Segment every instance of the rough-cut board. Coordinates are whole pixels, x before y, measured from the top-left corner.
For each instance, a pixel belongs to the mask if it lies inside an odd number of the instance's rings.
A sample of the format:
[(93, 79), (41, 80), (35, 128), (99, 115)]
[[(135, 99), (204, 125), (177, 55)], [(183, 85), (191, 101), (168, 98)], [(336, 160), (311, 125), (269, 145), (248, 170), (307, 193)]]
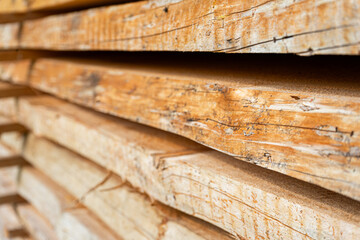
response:
[(57, 235), (59, 240), (78, 239), (104, 240), (102, 239), (110, 240), (115, 240), (120, 238), (116, 236), (106, 227), (99, 221), (85, 208), (76, 208), (64, 212), (60, 220), (57, 224), (56, 229)]
[[(257, 85), (267, 76), (248, 75), (253, 82), (242, 82), (242, 78), (226, 80), (207, 79), (202, 77), (189, 77), (148, 72), (132, 69), (102, 66), (62, 60), (40, 59), (35, 63), (30, 80), (31, 86), (41, 90), (100, 111), (132, 120), (181, 135), (246, 161), (313, 183), (356, 199), (360, 200), (360, 96), (356, 93), (345, 95), (352, 90), (345, 89), (345, 94), (340, 92), (336, 95), (331, 93), (290, 90), (277, 86), (262, 87)], [(293, 72), (291, 76), (298, 77), (293, 81), (304, 80)], [(321, 76), (309, 74), (317, 82)], [(279, 75), (278, 79), (283, 81), (287, 77)]]
[(113, 234), (110, 230), (101, 223), (72, 196), (40, 172), (30, 167), (27, 167), (22, 170), (19, 180), (19, 192), (47, 219), (54, 229), (56, 237), (56, 239), (96, 239), (100, 240), (104, 239), (109, 240), (115, 240), (119, 238)]
[(16, 213), (12, 205), (8, 204), (9, 205), (0, 205), (0, 239), (3, 240), (29, 240), (28, 235)]
[(9, 23), (5, 24), (0, 24), (0, 49), (14, 49), (18, 48), (19, 42), (18, 43), (19, 38), (20, 24), (18, 23)]
[(0, 3), (0, 15), (7, 14), (25, 13), (27, 8), (27, 0), (1, 0)]
[(0, 79), (3, 81), (7, 81), (19, 84), (25, 84), (29, 75), (29, 72), (32, 60), (30, 59), (21, 59), (23, 60), (4, 61), (0, 61)]
[(37, 138), (31, 135), (28, 139), (24, 153), (26, 158), (37, 168), (50, 176), (57, 183), (78, 199), (95, 214), (117, 234), (125, 239), (230, 239), (225, 233), (211, 225), (198, 220), (157, 203), (153, 203), (144, 195), (137, 192), (115, 175), (103, 169), (91, 162), (70, 151), (45, 140)]
[(38, 240), (56, 240), (58, 239), (55, 234), (54, 230), (46, 218), (39, 213), (35, 208), (30, 205), (26, 204), (22, 204), (22, 205), (17, 206), (16, 211), (17, 209), (17, 213), (31, 236), (35, 239)]
[[(16, 195), (16, 182), (18, 171), (18, 167), (13, 166), (13, 167), (0, 168), (0, 197), (12, 195)], [(15, 153), (14, 152), (2, 143), (0, 143), (0, 166), (1, 164), (1, 159), (3, 159), (11, 156)]]
[(0, 115), (6, 116), (9, 119), (15, 119), (16, 115), (16, 98), (12, 97), (10, 98), (1, 98), (0, 101)]
[(44, 215), (53, 226), (56, 226), (57, 221), (59, 220), (62, 214), (66, 209), (74, 207), (76, 204), (75, 198), (71, 197), (66, 191), (59, 187), (54, 183), (47, 177), (34, 169), (30, 167), (24, 167), (21, 172), (19, 177), (18, 190), (19, 194), (24, 198), (41, 213)]
[(242, 0), (212, 1), (206, 0), (170, 0), (164, 1), (155, 0), (151, 1), (142, 1), (114, 6), (88, 10), (80, 12), (48, 17), (44, 19), (29, 21), (24, 24), (21, 47), (54, 49), (101, 50), (131, 50), (142, 51), (146, 50), (161, 51), (203, 51), (257, 53), (261, 52), (272, 53), (323, 54), (359, 54), (359, 43), (360, 39), (359, 24), (359, 0), (303, 0), (299, 1), (287, 0), (258, 0), (254, 1)]
[[(35, 133), (49, 138), (79, 153), (113, 171), (152, 197), (166, 204), (212, 223), (244, 239), (269, 238), (299, 239), (316, 238), (340, 239), (342, 235), (350, 239), (356, 239), (360, 236), (359, 225), (360, 207), (359, 203), (336, 194), (282, 175), (234, 159), (221, 153), (186, 150), (188, 142), (168, 133), (153, 130), (140, 125), (103, 116), (48, 97), (23, 99), (19, 102), (20, 110), (20, 120), (25, 122)], [(27, 146), (30, 161), (40, 168), (52, 173), (52, 167), (56, 172), (55, 166), (48, 165), (56, 161), (64, 167), (76, 164), (74, 159), (70, 162), (70, 155), (64, 157), (49, 144), (44, 141), (30, 139), (35, 143)], [(53, 155), (47, 158), (41, 159), (41, 149), (51, 149)], [(61, 176), (69, 173), (57, 173)]]

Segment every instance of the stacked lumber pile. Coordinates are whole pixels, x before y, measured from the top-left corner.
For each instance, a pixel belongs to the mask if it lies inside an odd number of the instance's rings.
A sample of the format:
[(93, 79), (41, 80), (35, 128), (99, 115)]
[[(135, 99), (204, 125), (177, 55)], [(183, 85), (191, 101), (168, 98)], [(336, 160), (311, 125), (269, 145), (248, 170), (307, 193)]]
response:
[(360, 0), (299, 0), (252, 1), (164, 0), (130, 1), (36, 0), (26, 1), (2, 0), (0, 7), (0, 239), (99, 239), (154, 239), (360, 239), (360, 88), (358, 55), (360, 51)]

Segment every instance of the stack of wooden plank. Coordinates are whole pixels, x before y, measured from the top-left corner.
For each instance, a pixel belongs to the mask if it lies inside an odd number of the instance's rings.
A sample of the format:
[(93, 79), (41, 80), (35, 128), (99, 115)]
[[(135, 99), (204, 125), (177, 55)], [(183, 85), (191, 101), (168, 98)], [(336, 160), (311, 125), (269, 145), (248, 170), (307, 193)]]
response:
[(360, 82), (358, 78), (360, 71), (358, 55), (360, 51), (360, 0), (299, 0), (252, 1), (242, 0), (215, 1), (167, 0), (129, 1), (37, 0), (25, 1), (1, 0), (0, 8), (0, 239), (155, 239), (360, 239)]

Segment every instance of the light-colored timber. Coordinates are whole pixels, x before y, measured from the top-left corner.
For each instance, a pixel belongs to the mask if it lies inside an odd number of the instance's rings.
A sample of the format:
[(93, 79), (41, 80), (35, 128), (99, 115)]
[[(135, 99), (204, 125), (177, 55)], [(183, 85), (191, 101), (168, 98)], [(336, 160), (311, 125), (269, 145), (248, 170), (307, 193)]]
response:
[(29, 71), (32, 63), (32, 59), (22, 59), (20, 60), (16, 60), (0, 61), (0, 79), (3, 81), (7, 81), (19, 84), (25, 84), (27, 80), (29, 75)]
[(22, 221), (27, 230), (34, 240), (56, 240), (58, 239), (55, 234), (54, 230), (46, 218), (43, 217), (35, 208), (30, 205), (26, 204), (21, 204), (16, 207), (16, 210), (19, 217)]
[(27, 0), (1, 0), (0, 3), (0, 15), (7, 14), (14, 14), (25, 13), (27, 9)]
[[(17, 111), (16, 110), (16, 98), (12, 97), (8, 98), (0, 98), (0, 115), (5, 116), (6, 116), (8, 123), (9, 121), (9, 119), (15, 120)], [(1, 120), (0, 123), (1, 124), (2, 124)]]
[(27, 231), (25, 230), (12, 205), (8, 204), (6, 205), (0, 205), (0, 239), (3, 240), (29, 240)]
[[(220, 151), (227, 153), (238, 158), (329, 189), (360, 200), (360, 105), (359, 86), (356, 82), (357, 76), (342, 74), (341, 82), (345, 82), (345, 87), (339, 86), (321, 88), (324, 84), (324, 78), (332, 83), (339, 82), (338, 74), (308, 73), (305, 79), (292, 71), (286, 74), (251, 74), (243, 69), (240, 74), (223, 79), (212, 78), (207, 75), (201, 74), (190, 76), (168, 74), (169, 70), (164, 74), (134, 68), (96, 65), (72, 61), (51, 59), (39, 59), (34, 66), (29, 82), (33, 87), (90, 108), (178, 134)], [(290, 88), (284, 83), (289, 77), (294, 78), (294, 85), (298, 86), (304, 83), (316, 90)], [(272, 84), (267, 83), (265, 79), (271, 79)]]
[[(251, 239), (261, 236), (265, 238), (281, 236), (294, 239), (321, 238), (337, 239), (344, 235), (356, 239), (359, 235), (358, 231), (359, 203), (336, 194), (252, 165), (212, 151), (201, 153), (203, 150), (190, 149), (186, 151), (186, 141), (165, 132), (155, 134), (154, 130), (136, 124), (101, 116), (56, 100), (36, 98), (20, 101), (21, 117), (36, 134), (47, 137), (70, 148), (116, 173), (129, 182), (155, 199), (189, 214), (214, 224), (240, 237)], [(65, 167), (75, 164), (77, 156), (65, 155), (65, 151), (47, 150), (52, 153), (51, 157), (41, 156), (41, 149), (54, 149), (48, 142), (31, 139), (27, 146), (27, 159), (42, 170), (49, 172), (52, 167), (55, 171), (61, 171), (50, 164), (57, 161)], [(328, 225), (334, 230), (329, 232)], [(84, 169), (81, 164), (77, 169)], [(101, 179), (106, 178), (106, 172)], [(57, 174), (71, 174), (61, 172)], [(72, 129), (71, 133), (66, 129)]]
[[(9, 166), (9, 162), (7, 162), (8, 167), (5, 167), (2, 160), (9, 160), (14, 154), (18, 154), (19, 152), (11, 148), (5, 144), (1, 140), (0, 145), (0, 165), (4, 166), (0, 168), (0, 203), (2, 204), (12, 202), (10, 203), (15, 202), (19, 200), (19, 198), (17, 194), (17, 183), (16, 185), (19, 168), (18, 166)], [(13, 145), (15, 145), (15, 141), (13, 140), (9, 142)], [(10, 162), (13, 163), (13, 161)], [(2, 135), (1, 138), (3, 137)]]
[(19, 37), (18, 39), (20, 28), (20, 24), (18, 23), (8, 23), (4, 24), (0, 24), (0, 49), (7, 49), (5, 50), (17, 49), (19, 46)]
[(23, 167), (19, 180), (19, 192), (47, 219), (54, 230), (55, 231), (56, 239), (96, 239), (100, 240), (104, 239), (109, 240), (114, 240), (119, 239), (106, 227), (100, 222), (72, 196), (62, 188), (55, 184), (51, 179), (35, 169), (28, 167)]
[(255, 1), (241, 0), (216, 1), (202, 0), (197, 1), (189, 0), (153, 0), (123, 4), (44, 18), (25, 22), (22, 34), (21, 46), (28, 48), (40, 48), (62, 50), (116, 50), (139, 51), (197, 51), (251, 53), (286, 53), (309, 54), (359, 54), (360, 33), (359, 28), (359, 0), (326, 0), (322, 1), (312, 0), (295, 1), (289, 0), (277, 1), (259, 0)]
[(130, 187), (118, 177), (102, 168), (70, 151), (46, 140), (37, 138), (31, 135), (28, 139), (24, 153), (26, 158), (37, 168), (50, 176), (56, 183), (60, 185), (75, 197), (121, 237), (127, 239), (230, 239), (223, 231), (199, 220), (176, 211), (158, 203), (153, 203), (149, 198)]
[(114, 234), (113, 234), (111, 230), (96, 218), (94, 216), (90, 211), (83, 207), (81, 208), (75, 208), (64, 212), (61, 218), (57, 224), (56, 229), (57, 235), (59, 240), (82, 239), (101, 240), (105, 239), (110, 240), (122, 239)]

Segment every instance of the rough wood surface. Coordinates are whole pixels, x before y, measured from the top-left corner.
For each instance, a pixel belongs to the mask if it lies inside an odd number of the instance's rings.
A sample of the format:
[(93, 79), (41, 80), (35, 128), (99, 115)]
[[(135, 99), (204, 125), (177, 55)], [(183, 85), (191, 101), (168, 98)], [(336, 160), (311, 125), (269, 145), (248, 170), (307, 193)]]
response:
[(62, 188), (55, 184), (51, 179), (35, 169), (28, 167), (22, 168), (22, 171), (19, 180), (19, 191), (49, 222), (56, 233), (56, 239), (91, 239), (95, 240), (98, 239), (115, 240), (119, 238), (112, 233), (104, 224), (100, 222), (88, 211), (72, 196)]
[(34, 240), (56, 240), (58, 239), (55, 234), (54, 230), (46, 218), (39, 213), (35, 208), (30, 205), (26, 204), (22, 204), (22, 205), (17, 206), (16, 210), (19, 217), (22, 221), (27, 230)]
[(20, 24), (18, 23), (8, 23), (6, 24), (0, 24), (0, 49), (14, 49), (18, 48), (19, 44), (19, 37), (18, 39), (20, 28)]
[(23, 226), (14, 209), (12, 205), (8, 204), (9, 205), (0, 205), (0, 239), (3, 240), (29, 240)]
[[(358, 203), (322, 189), (240, 161), (219, 153), (197, 149), (195, 143), (191, 143), (174, 135), (135, 124), (95, 113), (49, 97), (21, 99), (19, 103), (21, 120), (38, 135), (45, 136), (79, 153), (113, 171), (142, 191), (146, 192), (153, 198), (196, 217), (203, 219), (245, 239), (267, 238), (302, 239), (339, 239), (343, 236), (355, 239), (360, 236), (358, 222), (360, 207)], [(42, 159), (28, 156), (34, 164), (49, 171), (48, 158)], [(51, 159), (59, 158), (66, 159), (70, 157), (53, 156)], [(49, 143), (41, 148), (50, 149)], [(67, 163), (61, 163), (64, 167), (75, 162)]]
[(103, 169), (91, 162), (68, 150), (43, 139), (40, 139), (33, 136), (29, 136), (24, 153), (26, 158), (36, 167), (50, 176), (56, 182), (78, 199), (101, 219), (106, 224), (121, 237), (126, 239), (230, 239), (221, 230), (199, 220), (190, 217), (162, 205), (158, 203), (154, 203), (144, 195), (137, 192), (118, 177), (110, 172)]
[(1, 98), (0, 101), (0, 115), (5, 116), (9, 119), (10, 119), (14, 120), (16, 117), (16, 98), (12, 97), (13, 98)]
[(121, 239), (118, 237), (101, 222), (95, 218), (91, 212), (85, 208), (77, 208), (66, 211), (61, 218), (56, 227), (57, 235), (59, 240), (83, 239), (100, 240), (104, 240), (102, 239), (111, 240)]
[(58, 186), (47, 177), (41, 173), (30, 167), (24, 167), (21, 171), (19, 178), (18, 185), (18, 191), (20, 195), (24, 198), (41, 213), (44, 215), (53, 226), (56, 226), (57, 222), (60, 218), (63, 212), (67, 209), (73, 207), (76, 203), (74, 198), (64, 190)]
[(91, 50), (174, 51), (213, 51), (220, 52), (265, 53), (332, 54), (359, 54), (359, 4), (359, 0), (327, 0), (323, 1), (309, 0), (296, 1), (288, 0), (277, 1), (259, 0), (255, 1), (239, 0), (216, 1), (200, 0), (196, 1), (190, 0), (155, 0), (151, 1), (142, 1), (114, 6), (88, 10), (80, 12), (48, 17), (44, 19), (25, 22), (22, 37), (22, 47), (34, 48)]
[(31, 65), (32, 61), (31, 59), (21, 59), (23, 60), (4, 61), (0, 61), (0, 79), (4, 81), (7, 81), (19, 84), (25, 84), (28, 78)]
[(1, 1), (0, 2), (0, 14), (12, 14), (21, 13), (25, 13), (27, 8), (27, 1), (23, 0), (3, 0)]
[[(242, 83), (242, 79), (219, 80), (200, 77), (190, 77), (179, 75), (163, 74), (126, 68), (108, 67), (63, 60), (41, 59), (35, 63), (29, 82), (33, 87), (94, 109), (178, 134), (241, 159), (321, 186), (359, 200), (360, 196), (360, 124), (360, 96), (355, 93), (348, 94), (350, 88), (335, 93), (303, 91), (274, 86), (263, 87), (258, 85), (266, 76), (248, 76), (254, 81)], [(315, 74), (310, 79), (317, 81), (322, 77)], [(295, 81), (303, 79), (292, 73), (290, 77), (297, 77)], [(275, 76), (279, 81), (287, 78), (283, 76)], [(353, 82), (351, 75), (346, 81)]]
[[(17, 189), (16, 185), (19, 168), (15, 166), (12, 167), (0, 168), (0, 197), (9, 196), (15, 196), (17, 191)], [(0, 145), (0, 157), (1, 159), (8, 158), (14, 155), (15, 151), (14, 151), (4, 144), (3, 144), (1, 140)], [(0, 159), (0, 161), (0, 166), (2, 163)]]

